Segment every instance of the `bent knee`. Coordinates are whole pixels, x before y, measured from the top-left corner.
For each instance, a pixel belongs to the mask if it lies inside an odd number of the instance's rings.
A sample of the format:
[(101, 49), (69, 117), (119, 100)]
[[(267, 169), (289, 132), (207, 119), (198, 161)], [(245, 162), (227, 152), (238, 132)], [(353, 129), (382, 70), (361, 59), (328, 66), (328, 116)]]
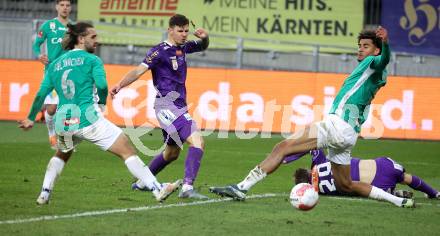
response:
[(205, 146), (204, 140), (202, 136), (200, 135), (193, 135), (195, 136), (191, 136), (187, 141), (190, 146), (201, 149), (202, 150), (204, 150)]
[(288, 149), (290, 145), (286, 140), (284, 140), (275, 145), (272, 151), (273, 153), (278, 154), (279, 154), (284, 157), (284, 156), (289, 154), (288, 151)]
[(56, 113), (57, 105), (46, 105), (46, 110), (48, 114), (52, 116)]

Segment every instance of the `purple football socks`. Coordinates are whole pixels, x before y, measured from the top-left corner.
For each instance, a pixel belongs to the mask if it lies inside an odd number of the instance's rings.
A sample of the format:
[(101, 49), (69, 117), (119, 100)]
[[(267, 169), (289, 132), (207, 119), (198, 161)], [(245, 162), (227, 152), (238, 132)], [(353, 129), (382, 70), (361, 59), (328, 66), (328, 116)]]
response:
[(149, 163), (149, 168), (150, 170), (155, 176), (171, 162), (166, 161), (163, 156), (163, 153), (162, 153), (158, 155)]
[(200, 149), (195, 147), (189, 147), (188, 153), (187, 156), (185, 163), (185, 175), (183, 183), (185, 184), (192, 185), (195, 179), (196, 178), (200, 167), (201, 161), (203, 154), (203, 150)]
[(435, 198), (438, 191), (434, 189), (417, 176), (413, 175), (411, 184), (409, 186), (414, 189), (417, 190), (421, 191), (425, 193), (431, 198)]

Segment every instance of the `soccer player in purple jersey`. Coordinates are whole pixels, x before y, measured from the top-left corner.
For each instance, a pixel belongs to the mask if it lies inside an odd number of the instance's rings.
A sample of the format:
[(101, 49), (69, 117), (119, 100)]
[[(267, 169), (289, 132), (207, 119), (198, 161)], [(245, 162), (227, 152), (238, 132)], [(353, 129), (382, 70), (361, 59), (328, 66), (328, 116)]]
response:
[[(404, 167), (388, 157), (379, 157), (374, 159), (367, 159), (351, 158), (351, 177), (353, 181), (359, 181), (370, 184), (387, 192), (395, 194), (396, 196), (410, 198), (413, 196), (412, 192), (395, 189), (397, 184), (404, 184), (415, 190), (423, 192), (429, 198), (440, 199), (440, 192), (427, 184), (424, 180), (417, 176), (407, 173)], [(336, 195), (345, 193), (338, 191), (335, 185), (331, 170), (331, 164), (322, 149), (309, 151), (312, 157), (311, 171), (303, 168), (299, 168), (295, 171), (294, 176), (295, 184), (307, 182), (312, 183), (321, 194)], [(297, 155), (286, 157), (283, 161), (284, 165), (294, 161), (309, 153), (305, 152)]]
[[(206, 199), (209, 198), (195, 191), (193, 184), (197, 176), (204, 150), (204, 142), (201, 133), (199, 132), (196, 124), (188, 113), (187, 109), (185, 80), (186, 82), (187, 67), (185, 55), (191, 53), (199, 52), (207, 49), (209, 43), (209, 39), (207, 31), (200, 28), (195, 30), (194, 35), (201, 40), (194, 40), (188, 41), (189, 31), (189, 20), (183, 15), (176, 14), (169, 19), (168, 39), (150, 49), (141, 64), (126, 74), (123, 78), (116, 86), (111, 89), (111, 96), (113, 97), (123, 88), (129, 85), (138, 79), (147, 71), (151, 70), (153, 79), (153, 83), (157, 91), (156, 99), (154, 106), (157, 118), (162, 129), (164, 140), (166, 144), (165, 150), (157, 156), (149, 163), (149, 167), (155, 176), (169, 164), (177, 159), (180, 153), (183, 143), (188, 143), (189, 147), (187, 157), (185, 163), (185, 174), (183, 184), (178, 197), (183, 198)], [(138, 182), (133, 184), (133, 189), (148, 190)]]

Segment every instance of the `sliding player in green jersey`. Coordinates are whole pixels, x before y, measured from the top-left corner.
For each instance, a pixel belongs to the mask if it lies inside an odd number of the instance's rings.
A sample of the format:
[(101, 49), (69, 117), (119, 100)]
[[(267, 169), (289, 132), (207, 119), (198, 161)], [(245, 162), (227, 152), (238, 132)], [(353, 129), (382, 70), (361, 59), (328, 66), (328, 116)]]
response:
[[(71, 10), (71, 0), (56, 0), (56, 5), (57, 17), (47, 21), (42, 24), (38, 31), (37, 36), (33, 44), (33, 48), (34, 54), (38, 56), (38, 60), (45, 65), (45, 71), (50, 63), (60, 56), (65, 53), (61, 45), (61, 42), (67, 29), (66, 26), (70, 21), (69, 17)], [(53, 118), (54, 114), (55, 114), (58, 102), (58, 95), (54, 91), (46, 97), (44, 102), (45, 106), (45, 110), (44, 114), (46, 123), (48, 129), (49, 141), (54, 150), (56, 147), (56, 141)], [(45, 41), (46, 52), (41, 52), (41, 46)]]
[(135, 149), (121, 129), (103, 117), (99, 105), (105, 106), (108, 93), (108, 87), (103, 64), (100, 58), (93, 54), (97, 45), (97, 34), (93, 26), (87, 23), (79, 23), (75, 25), (67, 24), (68, 31), (66, 36), (63, 40), (63, 48), (70, 51), (59, 57), (49, 65), (43, 81), (34, 101), (27, 119), (20, 122), (20, 128), (27, 130), (33, 127), (35, 118), (41, 107), (46, 96), (55, 89), (59, 96), (59, 102), (57, 111), (55, 115), (55, 128), (57, 140), (57, 150), (54, 156), (49, 161), (43, 183), (42, 190), (37, 200), (37, 204), (47, 204), (49, 200), (56, 179), (61, 173), (66, 162), (70, 159), (74, 149), (83, 139), (95, 144), (105, 151), (109, 151), (122, 159), (132, 175), (139, 179), (149, 188), (153, 189), (153, 194), (158, 201), (164, 200), (180, 186), (181, 180), (168, 184), (160, 184), (149, 169), (137, 155)]
[(210, 191), (219, 195), (231, 197), (237, 200), (244, 200), (249, 189), (258, 182), (262, 180), (269, 174), (273, 173), (280, 165), (286, 156), (320, 148), (328, 148), (328, 158), (331, 163), (331, 168), (337, 189), (342, 192), (355, 194), (379, 200), (385, 200), (401, 207), (414, 207), (414, 200), (397, 197), (369, 184), (351, 180), (350, 172), (351, 151), (355, 144), (360, 131), (360, 127), (366, 120), (371, 102), (379, 89), (385, 85), (387, 74), (386, 67), (390, 59), (390, 49), (388, 43), (388, 34), (386, 29), (379, 27), (375, 31), (367, 30), (360, 33), (358, 39), (358, 58), (359, 64), (344, 82), (335, 99), (329, 114), (320, 122), (315, 123), (277, 144), (267, 158), (254, 168), (243, 181), (237, 184), (223, 187), (211, 187)]

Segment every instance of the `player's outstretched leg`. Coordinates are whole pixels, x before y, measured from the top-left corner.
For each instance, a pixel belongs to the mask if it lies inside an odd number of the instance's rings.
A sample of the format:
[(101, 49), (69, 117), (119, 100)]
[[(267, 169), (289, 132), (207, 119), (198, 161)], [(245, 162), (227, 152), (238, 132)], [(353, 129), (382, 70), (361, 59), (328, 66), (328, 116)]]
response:
[[(45, 120), (48, 131), (49, 141), (51, 148), (55, 150), (58, 148), (56, 146), (57, 142), (55, 130), (54, 118), (54, 114), (56, 109), (56, 105), (49, 104), (51, 105), (46, 105), (47, 107), (45, 111)], [(48, 113), (50, 112), (51, 114)]]
[[(153, 158), (150, 162), (148, 166), (153, 175), (155, 176), (165, 168), (169, 164), (177, 159), (180, 153), (180, 149), (179, 146), (172, 144), (167, 144), (164, 151), (159, 154)], [(132, 183), (131, 188), (132, 190), (145, 191), (153, 191), (141, 182), (143, 181), (139, 180), (139, 179)]]
[(127, 136), (120, 131), (118, 127), (115, 126), (109, 122), (106, 122), (108, 127), (114, 127), (115, 133), (118, 132), (120, 133), (118, 137), (107, 150), (115, 154), (121, 158), (124, 162), (131, 174), (135, 177), (140, 180), (142, 184), (149, 188), (152, 192), (157, 201), (162, 202), (167, 198), (181, 186), (181, 180), (178, 180), (173, 183), (167, 184), (160, 184), (152, 173), (147, 165), (137, 156), (134, 148), (129, 142)]
[(310, 134), (311, 127), (308, 127), (301, 131), (302, 137), (295, 134), (275, 145), (271, 153), (257, 166), (249, 172), (249, 173), (242, 181), (235, 185), (231, 185), (223, 187), (211, 187), (209, 191), (218, 195), (230, 197), (236, 200), (244, 200), (246, 197), (246, 193), (256, 184), (264, 179), (269, 174), (273, 173), (282, 163), (286, 156), (296, 153), (302, 153), (316, 148), (316, 137), (308, 135)]
[(42, 190), (36, 201), (37, 204), (40, 205), (48, 204), (50, 199), (51, 194), (55, 184), (56, 180), (61, 173), (63, 169), (65, 164), (68, 160), (70, 157), (72, 153), (72, 151), (66, 153), (60, 152), (62, 151), (57, 151), (54, 157), (51, 158), (47, 166), (45, 175), (42, 186)]
[(406, 208), (410, 208), (415, 207), (415, 202), (411, 199), (400, 198), (381, 189), (366, 183), (361, 182), (357, 181), (352, 181), (350, 175), (350, 165), (344, 165), (331, 162), (331, 166), (333, 175), (335, 181), (336, 187), (339, 191), (346, 193), (354, 193), (360, 196), (367, 197), (377, 200), (382, 201), (387, 201), (397, 206)]
[(429, 198), (440, 199), (440, 195), (439, 191), (435, 189), (424, 181), (423, 179), (417, 176), (406, 173), (404, 173), (404, 178), (403, 183), (407, 185), (413, 189), (425, 193), (425, 196)]
[[(199, 171), (201, 163), (202, 158), (204, 153), (203, 148), (204, 144), (203, 143), (203, 139), (200, 133), (197, 131), (191, 134), (185, 141), (190, 145), (188, 151), (185, 162), (185, 174), (182, 187), (179, 193), (178, 198), (205, 200), (210, 198), (197, 192), (193, 185), (195, 181)], [(181, 134), (185, 136), (184, 132)]]

